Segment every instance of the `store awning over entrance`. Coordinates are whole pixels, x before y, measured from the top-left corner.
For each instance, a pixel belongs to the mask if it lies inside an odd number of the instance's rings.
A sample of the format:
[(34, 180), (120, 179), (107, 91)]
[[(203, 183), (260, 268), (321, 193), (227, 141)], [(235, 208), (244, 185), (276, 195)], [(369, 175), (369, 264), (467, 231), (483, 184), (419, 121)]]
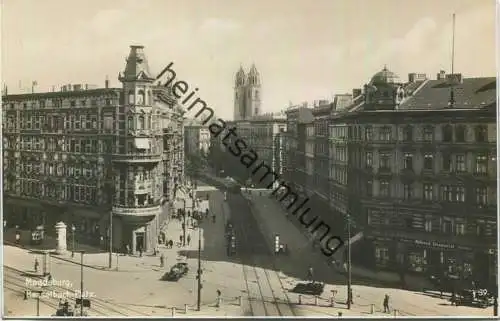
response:
[(134, 141), (135, 147), (138, 149), (149, 149), (150, 147), (149, 141), (150, 142), (149, 138), (135, 138)]

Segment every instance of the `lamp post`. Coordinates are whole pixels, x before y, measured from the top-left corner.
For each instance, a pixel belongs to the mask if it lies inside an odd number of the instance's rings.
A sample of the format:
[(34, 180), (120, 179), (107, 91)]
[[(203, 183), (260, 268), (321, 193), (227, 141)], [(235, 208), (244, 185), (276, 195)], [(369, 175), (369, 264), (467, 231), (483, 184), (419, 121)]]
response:
[[(37, 294), (36, 295), (35, 297), (37, 302), (36, 305), (36, 315), (39, 316), (40, 316), (40, 300), (41, 294), (44, 292), (41, 290), (30, 290), (29, 292), (31, 297), (33, 297), (33, 294)], [(25, 296), (26, 298), (26, 293), (28, 292), (25, 292)]]
[(110, 220), (109, 227), (109, 251), (108, 264), (108, 268), (111, 269), (112, 267), (112, 259), (113, 241), (113, 212), (114, 211), (110, 210), (109, 215), (109, 222)]
[(350, 215), (347, 215), (347, 226), (348, 238), (347, 259), (348, 276), (347, 285), (347, 308), (350, 309), (351, 307), (352, 298), (351, 277), (351, 220)]
[[(197, 215), (198, 221), (198, 257), (197, 284), (197, 311), (201, 311), (201, 292), (202, 286), (201, 277), (202, 273), (201, 264), (201, 232), (201, 215)], [(195, 197), (194, 192), (192, 196), (193, 204), (193, 219), (197, 217), (195, 216), (194, 215), (194, 203)]]
[(81, 256), (80, 269), (81, 286), (80, 291), (80, 301), (81, 307), (80, 312), (80, 316), (83, 316), (83, 291), (84, 287), (83, 270), (83, 263), (84, 251), (79, 251)]
[(75, 225), (72, 224), (71, 231), (72, 229), (72, 255), (71, 253), (72, 258), (74, 257), (75, 249), (75, 233), (76, 229)]
[(182, 216), (183, 214), (183, 222), (182, 226), (183, 230), (183, 236), (182, 245), (185, 246), (186, 244), (186, 198), (184, 198), (183, 203), (184, 206)]

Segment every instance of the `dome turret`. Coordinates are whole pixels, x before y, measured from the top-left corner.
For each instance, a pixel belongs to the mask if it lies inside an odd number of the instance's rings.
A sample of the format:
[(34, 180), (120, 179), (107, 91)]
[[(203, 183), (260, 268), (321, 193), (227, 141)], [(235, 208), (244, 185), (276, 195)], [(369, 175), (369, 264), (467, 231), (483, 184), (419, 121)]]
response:
[(400, 83), (399, 77), (394, 73), (389, 70), (388, 70), (386, 66), (384, 66), (384, 68), (373, 76), (370, 82), (370, 85), (391, 84), (396, 84)]

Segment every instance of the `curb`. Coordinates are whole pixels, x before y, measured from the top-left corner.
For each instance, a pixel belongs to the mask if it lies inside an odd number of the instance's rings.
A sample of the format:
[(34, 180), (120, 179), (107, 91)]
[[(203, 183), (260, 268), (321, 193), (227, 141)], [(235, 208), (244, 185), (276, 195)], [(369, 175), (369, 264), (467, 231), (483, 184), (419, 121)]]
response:
[[(119, 269), (119, 270), (114, 269), (110, 269), (106, 267), (100, 266), (101, 267), (88, 264), (83, 264), (83, 266), (89, 268), (101, 271), (116, 272), (140, 272), (146, 270), (144, 267), (144, 269), (128, 270)], [(79, 262), (74, 261), (70, 259), (62, 257), (56, 254), (50, 253), (49, 252), (50, 257), (63, 261), (77, 265), (81, 265), (81, 263)], [(4, 241), (3, 244), (6, 245), (12, 246), (30, 251), (41, 251), (43, 250), (31, 249), (23, 245), (16, 244), (12, 242), (8, 241)]]

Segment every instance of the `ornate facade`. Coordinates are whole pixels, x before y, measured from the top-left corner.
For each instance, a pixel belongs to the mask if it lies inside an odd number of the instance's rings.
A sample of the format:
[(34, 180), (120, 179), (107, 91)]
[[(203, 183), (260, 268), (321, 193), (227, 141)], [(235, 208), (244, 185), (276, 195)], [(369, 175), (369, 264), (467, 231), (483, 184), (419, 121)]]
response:
[[(2, 109), (3, 123), (4, 195), (4, 216), (10, 226), (18, 225), (24, 230), (43, 224), (49, 234), (54, 232), (53, 228), (56, 222), (63, 221), (70, 227), (75, 225), (78, 241), (99, 244), (104, 248), (108, 248), (109, 219), (112, 213), (113, 221), (113, 248), (121, 250), (126, 243), (134, 249), (148, 250), (155, 245), (158, 228), (167, 211), (161, 206), (165, 199), (171, 198), (176, 181), (183, 180), (183, 160), (182, 117), (176, 108), (171, 108), (157, 98), (156, 92), (165, 88), (156, 88), (141, 46), (132, 46), (124, 72), (119, 75), (123, 88), (107, 88), (89, 90), (82, 86), (66, 87), (60, 92), (39, 93), (4, 96)], [(170, 127), (181, 126), (176, 135), (169, 135)], [(172, 146), (167, 151), (165, 145)]]

